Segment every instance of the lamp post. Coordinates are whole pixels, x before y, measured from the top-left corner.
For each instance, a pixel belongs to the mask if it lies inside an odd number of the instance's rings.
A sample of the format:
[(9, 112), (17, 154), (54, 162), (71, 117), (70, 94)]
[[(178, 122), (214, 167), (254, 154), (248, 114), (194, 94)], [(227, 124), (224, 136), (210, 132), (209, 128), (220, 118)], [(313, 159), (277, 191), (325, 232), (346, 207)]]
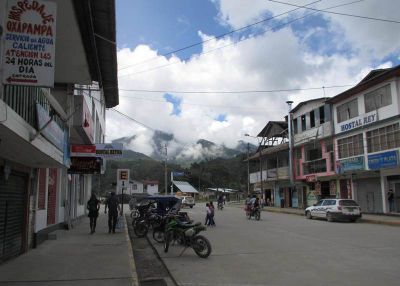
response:
[(290, 183), (292, 188), (294, 182), (293, 175), (293, 163), (292, 165), (293, 153), (292, 131), (291, 112), (291, 108), (293, 101), (286, 101), (286, 102), (288, 105), (288, 126), (289, 152), (289, 169)]
[[(264, 198), (263, 193), (263, 186), (262, 169), (262, 165), (261, 152), (262, 154), (261, 145), (261, 139), (260, 141), (259, 137), (248, 135), (250, 134), (245, 134), (245, 136), (255, 138), (258, 140), (259, 145), (258, 147), (259, 151), (259, 155), (260, 171), (260, 184), (261, 194)], [(248, 193), (249, 195), (249, 190)]]
[(165, 181), (165, 194), (167, 194), (168, 182), (167, 167), (167, 144), (165, 144), (165, 166), (164, 175), (165, 179), (164, 177)]
[(292, 163), (293, 157), (293, 147), (292, 129), (292, 125), (291, 114), (292, 116), (291, 109), (293, 108), (291, 108), (293, 101), (286, 101), (286, 102), (288, 105), (288, 126), (289, 152), (289, 167), (290, 187), (290, 192), (293, 193), (294, 178), (293, 177), (293, 161)]

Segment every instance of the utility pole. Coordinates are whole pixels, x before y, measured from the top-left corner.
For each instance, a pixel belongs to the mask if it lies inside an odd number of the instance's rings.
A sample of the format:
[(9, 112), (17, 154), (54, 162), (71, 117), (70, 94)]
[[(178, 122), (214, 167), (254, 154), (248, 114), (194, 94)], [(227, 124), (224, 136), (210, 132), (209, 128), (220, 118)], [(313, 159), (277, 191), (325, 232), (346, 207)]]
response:
[(251, 194), (250, 193), (250, 177), (249, 173), (250, 175), (249, 170), (249, 141), (247, 144), (247, 195)]
[(165, 178), (164, 177), (165, 181), (165, 194), (167, 194), (168, 182), (167, 167), (167, 144), (165, 144), (165, 168), (164, 172)]
[(261, 149), (262, 138), (261, 141), (259, 143), (259, 152), (260, 168), (260, 182), (261, 196), (263, 196), (263, 185), (262, 168), (262, 147)]

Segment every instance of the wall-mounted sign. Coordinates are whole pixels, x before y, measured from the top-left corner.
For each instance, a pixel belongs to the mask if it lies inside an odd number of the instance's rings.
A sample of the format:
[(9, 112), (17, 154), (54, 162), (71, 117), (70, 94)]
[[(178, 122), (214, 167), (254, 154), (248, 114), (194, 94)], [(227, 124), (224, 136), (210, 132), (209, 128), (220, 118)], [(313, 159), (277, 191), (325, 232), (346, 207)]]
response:
[(346, 172), (359, 170), (363, 170), (364, 168), (364, 156), (359, 156), (357, 157), (356, 157), (340, 160), (337, 161), (337, 173), (341, 174)]
[(102, 160), (101, 158), (91, 157), (71, 157), (71, 165), (68, 171), (69, 174), (100, 174), (101, 170)]
[(347, 131), (355, 129), (372, 123), (377, 121), (378, 119), (377, 115), (377, 111), (373, 111), (368, 113), (360, 115), (356, 117), (343, 122), (339, 123), (337, 129), (336, 127), (336, 132), (338, 133)]
[(316, 175), (310, 175), (306, 176), (306, 182), (316, 182), (317, 180)]
[(394, 167), (398, 165), (398, 154), (397, 150), (393, 151), (390, 151), (377, 154), (368, 155), (368, 166), (370, 170), (374, 170), (389, 167)]
[(117, 187), (118, 185), (117, 193), (119, 193), (119, 190), (122, 190), (122, 188), (127, 189), (129, 186), (130, 170), (128, 169), (117, 169)]
[(55, 48), (56, 32), (56, 17), (57, 5), (53, 2), (38, 0), (7, 0), (6, 15), (4, 30), (4, 55), (2, 60), (3, 64), (3, 84), (54, 87)]
[(123, 144), (121, 143), (110, 143), (106, 144), (96, 144), (96, 156), (104, 158), (121, 158), (123, 154)]
[(75, 157), (96, 157), (96, 146), (94, 145), (71, 145), (71, 151), (70, 156)]
[[(53, 119), (41, 132), (41, 134), (60, 150), (63, 151), (64, 145), (64, 131)], [(50, 121), (50, 117), (48, 113), (40, 104), (36, 104), (37, 117), (38, 129), (40, 130)]]

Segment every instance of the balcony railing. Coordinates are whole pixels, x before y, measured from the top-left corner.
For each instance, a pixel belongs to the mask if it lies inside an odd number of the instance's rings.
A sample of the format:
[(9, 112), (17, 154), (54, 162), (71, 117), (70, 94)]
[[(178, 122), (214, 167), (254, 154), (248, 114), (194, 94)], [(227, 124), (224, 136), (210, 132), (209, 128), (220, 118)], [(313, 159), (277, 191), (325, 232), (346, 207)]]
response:
[[(264, 181), (268, 181), (282, 179), (288, 179), (289, 177), (289, 167), (285, 166), (287, 167), (274, 168), (266, 170), (263, 170), (262, 175), (263, 182)], [(260, 172), (255, 172), (250, 174), (250, 184), (259, 183), (261, 180)]]
[(326, 160), (325, 158), (321, 159), (310, 161), (303, 163), (303, 174), (305, 175), (319, 173), (323, 173), (327, 171)]
[[(4, 102), (20, 116), (30, 125), (34, 128), (38, 130), (36, 103), (40, 104), (48, 113), (53, 112), (52, 108), (49, 102), (45, 96), (42, 88), (26, 86), (22, 86), (6, 85), (4, 89), (4, 96), (3, 98)], [(64, 129), (65, 124), (57, 114), (53, 114), (53, 119), (61, 129)]]

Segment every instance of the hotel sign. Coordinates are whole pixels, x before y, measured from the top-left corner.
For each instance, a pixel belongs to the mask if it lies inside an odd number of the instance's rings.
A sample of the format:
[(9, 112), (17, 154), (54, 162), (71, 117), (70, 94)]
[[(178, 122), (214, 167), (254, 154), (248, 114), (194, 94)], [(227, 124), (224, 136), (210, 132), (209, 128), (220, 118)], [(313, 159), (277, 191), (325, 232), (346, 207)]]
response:
[(4, 40), (3, 65), (4, 71), (2, 80), (4, 84), (53, 87), (54, 83), (55, 51), (57, 4), (49, 1), (33, 0), (8, 0), (5, 13), (4, 34)]
[(398, 164), (398, 154), (397, 150), (393, 151), (390, 151), (377, 154), (368, 155), (368, 166), (370, 170), (375, 170), (388, 167), (396, 167)]
[(377, 121), (378, 120), (377, 115), (377, 111), (374, 111), (367, 113), (356, 117), (346, 121), (340, 123), (338, 128), (337, 133), (343, 132), (355, 129), (372, 123)]

